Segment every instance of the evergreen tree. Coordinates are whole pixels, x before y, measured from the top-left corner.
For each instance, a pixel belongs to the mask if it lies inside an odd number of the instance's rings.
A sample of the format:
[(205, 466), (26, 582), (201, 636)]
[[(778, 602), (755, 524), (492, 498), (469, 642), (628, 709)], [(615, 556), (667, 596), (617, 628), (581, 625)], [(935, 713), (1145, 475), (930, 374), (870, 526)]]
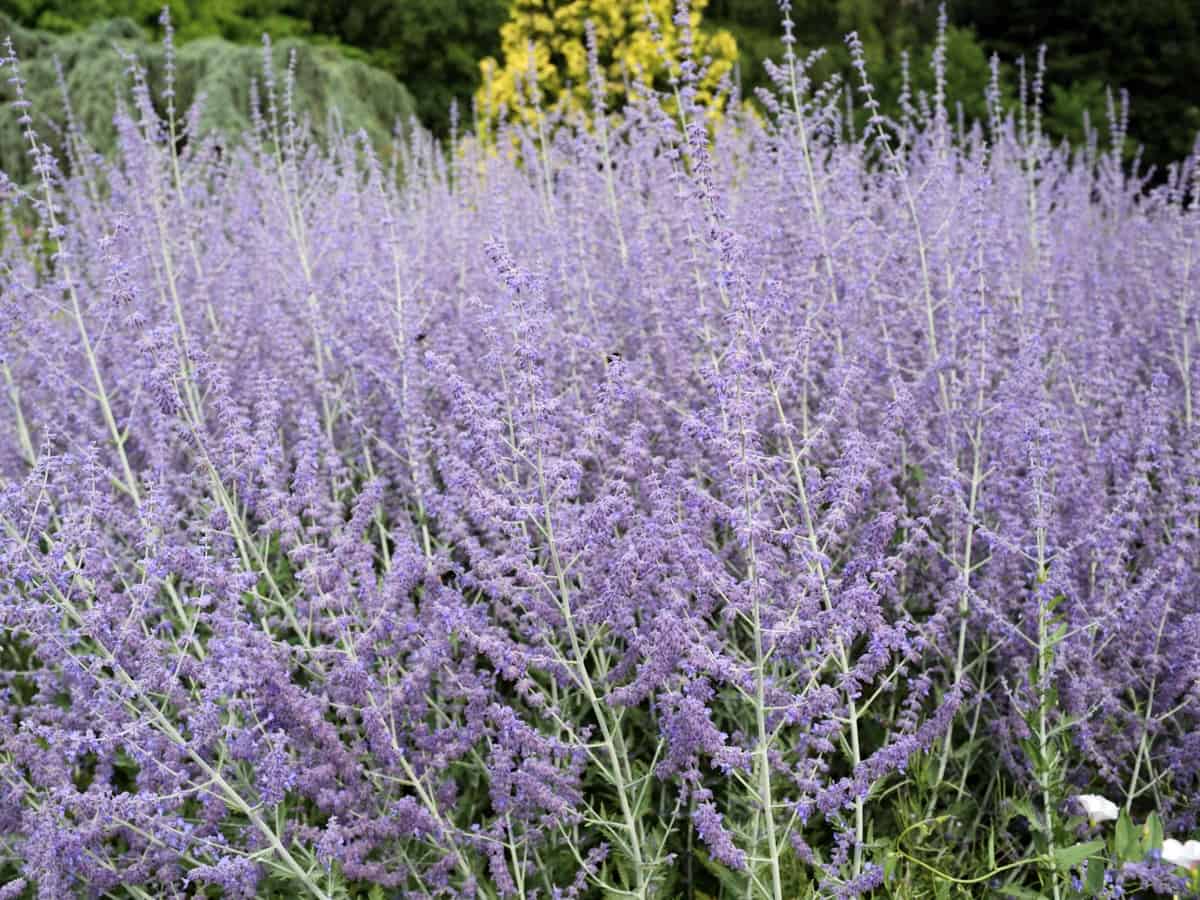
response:
[(1046, 45), (1046, 82), (1051, 86), (1050, 113), (1060, 119), (1087, 106), (1094, 112), (1103, 112), (1105, 88), (1129, 91), (1129, 131), (1133, 142), (1145, 145), (1144, 161), (1161, 166), (1186, 156), (1192, 150), (1200, 127), (1200, 9), (1194, 0), (1072, 0), (1049, 4), (1035, 0), (1011, 0), (1001, 6), (987, 0), (955, 0), (951, 8), (956, 20), (972, 22), (986, 47), (1010, 59), (1023, 55), (1032, 60), (1039, 45)]
[(393, 74), (413, 92), (421, 122), (443, 137), (448, 132), (450, 108), (453, 101), (465, 108), (480, 82), (479, 59), (496, 54), (500, 48), (500, 29), (509, 9), (506, 0), (358, 0), (340, 5), (322, 0), (284, 0), (285, 8), (309, 21), (316, 32), (333, 36), (346, 45), (363, 49), (371, 63)]
[[(0, 15), (0, 33), (12, 35), (39, 137), (52, 144), (62, 139), (66, 123), (66, 111), (54, 60), (60, 64), (74, 116), (87, 140), (101, 153), (112, 151), (116, 138), (113, 117), (119, 97), (129, 101), (128, 66), (120, 53), (132, 54), (147, 71), (152, 98), (161, 99), (164, 73), (164, 49), (158, 42), (148, 41), (135, 23), (124, 19), (102, 21), (84, 31), (61, 35), (21, 28)], [(336, 109), (341, 128), (364, 130), (380, 148), (387, 144), (397, 123), (406, 123), (415, 114), (412, 98), (403, 86), (386, 73), (334, 50), (292, 38), (273, 44), (272, 61), (280, 86), (290, 57), (294, 53), (295, 107), (310, 119), (319, 136), (331, 126), (330, 115)], [(200, 133), (216, 131), (233, 139), (251, 127), (250, 87), (253, 80), (263, 81), (263, 48), (239, 45), (211, 36), (178, 47), (175, 76), (175, 104), (180, 117), (201, 94), (206, 98), (197, 125)], [(17, 119), (20, 111), (11, 107), (12, 85), (0, 82), (0, 169), (21, 182), (31, 177), (30, 160)]]

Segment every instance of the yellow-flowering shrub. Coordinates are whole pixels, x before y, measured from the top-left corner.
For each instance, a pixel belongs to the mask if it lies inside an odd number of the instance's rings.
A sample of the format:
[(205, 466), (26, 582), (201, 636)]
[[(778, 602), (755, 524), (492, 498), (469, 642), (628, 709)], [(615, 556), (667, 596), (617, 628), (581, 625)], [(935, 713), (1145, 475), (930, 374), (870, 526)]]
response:
[[(586, 23), (590, 21), (595, 31), (598, 58), (607, 107), (620, 107), (636, 77), (665, 88), (670, 73), (680, 74), (681, 29), (674, 22), (675, 0), (513, 0), (509, 19), (501, 28), (502, 63), (490, 57), (481, 61), (483, 83), (476, 97), (482, 127), (494, 122), (503, 110), (533, 124), (540, 109), (562, 108), (564, 112), (590, 115), (593, 103), (588, 62)], [(728, 31), (701, 29), (702, 10), (709, 0), (691, 0), (689, 18), (694, 60), (710, 60), (695, 88), (697, 101), (715, 114), (723, 101), (716, 90), (723, 77), (730, 73), (738, 55), (736, 41)], [(657, 37), (646, 20), (648, 11), (657, 24)], [(536, 84), (530, 76), (536, 71)]]

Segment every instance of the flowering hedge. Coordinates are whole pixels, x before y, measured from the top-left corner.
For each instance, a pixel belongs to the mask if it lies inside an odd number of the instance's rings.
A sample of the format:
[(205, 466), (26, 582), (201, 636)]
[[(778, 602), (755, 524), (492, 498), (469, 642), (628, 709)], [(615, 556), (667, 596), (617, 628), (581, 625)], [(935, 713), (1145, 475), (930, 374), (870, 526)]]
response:
[[(838, 85), (813, 85), (789, 53), (765, 118), (732, 111), (714, 127), (694, 103), (702, 62), (688, 64), (670, 98), (637, 84), (619, 121), (590, 132), (563, 121), (509, 127), (499, 155), (465, 139), (444, 151), (416, 136), (382, 160), (360, 134), (312, 143), (287, 101), (288, 78), (265, 79), (252, 127), (233, 145), (194, 135), (177, 157), (165, 123), (135, 72), (136, 105), (117, 118), (118, 156), (73, 153), (66, 173), (21, 116), (38, 179), (31, 188), (6, 180), (0, 271), (0, 688), (0, 896), (673, 897), (921, 896), (987, 884), (1016, 896), (1100, 896), (1128, 885), (1182, 892), (1173, 848), (1195, 835), (1200, 807), (1200, 345), (1197, 156), (1148, 194), (1111, 151), (1049, 146), (1032, 107), (982, 123), (955, 129), (941, 88), (852, 135)], [(1105, 825), (1069, 800), (1086, 789), (1121, 807), (1116, 864), (1089, 837)]]

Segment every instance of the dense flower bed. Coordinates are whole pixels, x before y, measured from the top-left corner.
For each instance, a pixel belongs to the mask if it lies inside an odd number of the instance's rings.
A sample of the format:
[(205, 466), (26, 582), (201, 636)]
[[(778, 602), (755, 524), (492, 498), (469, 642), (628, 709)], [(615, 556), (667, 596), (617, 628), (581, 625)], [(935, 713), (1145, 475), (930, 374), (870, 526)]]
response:
[(809, 85), (803, 61), (786, 58), (765, 117), (731, 111), (718, 128), (693, 103), (700, 65), (685, 61), (669, 98), (635, 84), (630, 105), (597, 130), (549, 120), (502, 132), (492, 149), (459, 139), (446, 152), (416, 137), (383, 160), (356, 134), (316, 147), (286, 101), (288, 81), (262, 83), (256, 126), (236, 144), (176, 137), (136, 78), (115, 161), (96, 159), (77, 133), (64, 166), (27, 135), (41, 182), (27, 189), (7, 181), (0, 269), (0, 676), (5, 704), (0, 730), (0, 896), (218, 896), (657, 896), (899, 896), (948, 874), (1053, 897), (1078, 896), (1084, 875), (1182, 890), (1179, 872), (1149, 857), (1106, 872), (1069, 797), (1091, 789), (1141, 820), (1154, 811), (1172, 841), (1195, 837), (1200, 806), (1200, 217), (1195, 156), (1148, 193), (1111, 150), (1054, 148), (1040, 136), (1034, 107), (957, 126), (940, 90), (853, 134), (838, 87)]

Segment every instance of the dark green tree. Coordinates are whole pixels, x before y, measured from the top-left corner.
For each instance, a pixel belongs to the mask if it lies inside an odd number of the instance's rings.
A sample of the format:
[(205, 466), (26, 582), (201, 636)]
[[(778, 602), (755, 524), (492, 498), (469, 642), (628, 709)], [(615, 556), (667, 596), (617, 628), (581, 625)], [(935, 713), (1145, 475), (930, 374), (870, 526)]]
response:
[(287, 14), (309, 22), (313, 30), (365, 51), (371, 63), (393, 74), (413, 92), (421, 121), (440, 135), (448, 132), (450, 103), (457, 99), (464, 121), (469, 121), (469, 101), (479, 83), (479, 59), (498, 54), (500, 48), (499, 29), (509, 13), (507, 0), (365, 0), (342, 4), (318, 0), (291, 0), (283, 5)]
[[(979, 58), (999, 54), (1008, 95), (1015, 100), (1016, 61), (1023, 57), (1031, 83), (1040, 45), (1047, 46), (1043, 107), (1045, 131), (1050, 137), (1080, 142), (1084, 136), (1081, 118), (1086, 110), (1094, 127), (1106, 131), (1107, 88), (1118, 98), (1123, 88), (1130, 97), (1128, 156), (1138, 144), (1145, 146), (1143, 160), (1160, 168), (1189, 154), (1200, 131), (1200, 6), (1193, 0), (1064, 0), (1050, 4), (1040, 0), (949, 0), (950, 30), (948, 72), (951, 99), (962, 102), (967, 116), (980, 116), (986, 73), (980, 71)], [(929, 88), (928, 55), (934, 32), (938, 4), (933, 0), (794, 0), (792, 12), (799, 47), (806, 50), (825, 45), (831, 52), (821, 75), (845, 66), (841, 40), (847, 30), (857, 30), (866, 47), (872, 78), (884, 103), (897, 96), (899, 50), (910, 49), (914, 86)], [(709, 21), (733, 32), (738, 39), (743, 86), (749, 88), (766, 83), (761, 60), (781, 55), (778, 0), (710, 0)]]
[(126, 19), (156, 34), (159, 16), (164, 5), (169, 6), (178, 37), (182, 41), (203, 37), (218, 36), (234, 42), (256, 43), (265, 31), (277, 38), (310, 33), (312, 29), (303, 18), (289, 13), (287, 0), (0, 0), (0, 11), (22, 26), (60, 33), (67, 33), (84, 30), (94, 23), (106, 19)]
[(1200, 130), (1200, 8), (1194, 0), (1066, 0), (1054, 3), (1020, 0), (997, 4), (988, 0), (954, 0), (950, 8), (955, 21), (972, 23), (985, 47), (1011, 60), (1021, 55), (1032, 61), (1040, 44), (1046, 44), (1047, 81), (1051, 88), (1049, 113), (1062, 130), (1079, 124), (1065, 119), (1086, 107), (1103, 111), (1105, 86), (1130, 92), (1130, 138), (1145, 147), (1145, 161), (1162, 167), (1189, 154)]

